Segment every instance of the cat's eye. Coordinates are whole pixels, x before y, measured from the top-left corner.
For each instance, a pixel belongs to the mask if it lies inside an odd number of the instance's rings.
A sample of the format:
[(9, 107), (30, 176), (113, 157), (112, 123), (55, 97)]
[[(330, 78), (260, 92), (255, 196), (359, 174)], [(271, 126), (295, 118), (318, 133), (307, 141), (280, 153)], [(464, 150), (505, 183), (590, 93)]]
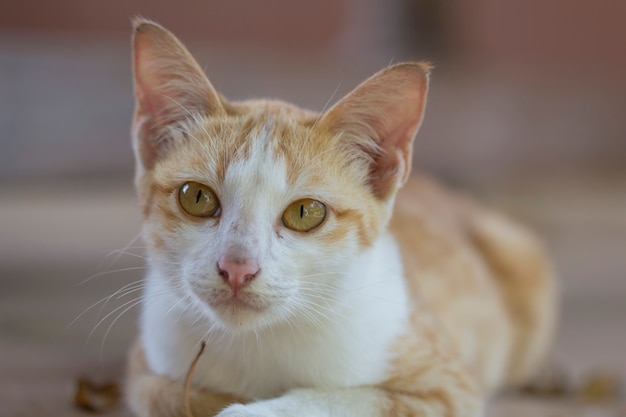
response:
[(309, 198), (305, 198), (294, 202), (287, 207), (282, 216), (282, 223), (288, 228), (295, 231), (304, 232), (310, 231), (321, 224), (324, 220), (326, 216), (326, 206), (320, 202)]
[(203, 184), (195, 182), (187, 182), (181, 186), (178, 196), (179, 203), (183, 210), (189, 214), (196, 217), (207, 217), (218, 216), (220, 209), (219, 201), (215, 193), (207, 186)]

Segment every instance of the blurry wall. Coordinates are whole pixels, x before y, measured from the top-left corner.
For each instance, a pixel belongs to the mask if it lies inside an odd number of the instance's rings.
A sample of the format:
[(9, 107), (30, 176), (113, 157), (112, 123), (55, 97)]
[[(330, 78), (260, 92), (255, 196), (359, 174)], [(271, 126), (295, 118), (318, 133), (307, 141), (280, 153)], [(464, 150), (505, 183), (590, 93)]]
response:
[(525, 76), (549, 77), (557, 82), (567, 81), (577, 83), (581, 87), (596, 85), (601, 87), (618, 88), (622, 92), (626, 91), (626, 79), (622, 76), (626, 71), (626, 26), (623, 21), (626, 16), (626, 2), (618, 0), (601, 0), (590, 2), (559, 0), (538, 1), (510, 0), (505, 2), (497, 0), (476, 0), (469, 2), (456, 0), (448, 3), (446, 11), (450, 37), (455, 49), (474, 65), (483, 65), (520, 73)]
[(130, 18), (141, 15), (158, 21), (182, 37), (207, 39), (214, 42), (268, 44), (275, 46), (293, 46), (301, 48), (321, 48), (333, 40), (341, 30), (347, 17), (347, 0), (286, 1), (278, 0), (249, 1), (243, 0), (215, 1), (191, 0), (176, 2), (169, 0), (89, 1), (67, 0), (44, 1), (40, 0), (5, 0), (0, 18), (0, 25), (3, 29), (52, 34), (69, 34), (73, 36), (128, 36)]
[(419, 165), (455, 176), (488, 175), (516, 170), (621, 166), (626, 158), (626, 122), (622, 112), (626, 105), (626, 56), (624, 44), (626, 37), (626, 3), (618, 0), (573, 3), (567, 0), (492, 0), (460, 1), (415, 0), (225, 1), (156, 1), (2, 0), (0, 21), (0, 179), (125, 174), (132, 170), (128, 131), (133, 104), (129, 55), (130, 17), (140, 15), (159, 21), (180, 36), (207, 70), (214, 84), (229, 98), (268, 96), (285, 99), (319, 110), (367, 76), (391, 62), (422, 57), (436, 63), (427, 116), (415, 155)]
[(434, 158), (450, 158), (444, 169), (464, 173), (482, 170), (486, 175), (518, 171), (542, 171), (563, 170), (577, 172), (600, 169), (622, 169), (626, 162), (626, 76), (626, 2), (618, 0), (602, 0), (591, 2), (573, 2), (566, 0), (483, 0), (464, 1), (410, 0), (406, 31), (408, 42), (414, 44), (425, 38), (433, 40), (428, 51), (438, 65), (434, 75), (429, 117), (434, 117), (436, 126), (426, 124), (428, 147), (425, 163)]
[[(102, 1), (61, 0), (52, 2), (42, 0), (2, 0), (0, 19), (0, 180), (46, 176), (71, 177), (93, 175), (127, 174), (133, 167), (129, 143), (129, 127), (133, 104), (130, 65), (130, 21), (133, 16), (141, 15), (158, 21), (176, 33), (192, 50), (218, 87), (229, 97), (240, 99), (252, 96), (274, 96), (321, 108), (344, 76), (335, 56), (343, 43), (348, 54), (361, 55), (368, 47), (381, 48), (371, 42), (384, 37), (379, 33), (393, 30), (386, 11), (388, 4), (395, 10), (399, 4), (368, 0), (359, 2), (352, 0), (290, 1), (285, 0), (249, 1), (193, 1), (177, 2), (160, 0)], [(344, 86), (351, 86), (355, 77), (348, 73)], [(361, 51), (355, 51), (358, 44), (362, 45)]]

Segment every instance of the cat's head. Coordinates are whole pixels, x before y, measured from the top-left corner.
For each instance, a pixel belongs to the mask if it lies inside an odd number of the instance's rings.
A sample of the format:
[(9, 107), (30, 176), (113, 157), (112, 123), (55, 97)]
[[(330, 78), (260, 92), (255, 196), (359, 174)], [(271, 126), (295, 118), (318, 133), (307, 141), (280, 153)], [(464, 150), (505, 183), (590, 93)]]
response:
[(138, 19), (135, 23), (133, 55), (136, 107), (132, 133), (137, 163), (136, 183), (144, 217), (144, 234), (152, 267), (160, 271), (162, 291), (172, 291), (183, 302), (230, 330), (243, 331), (303, 317), (328, 314), (329, 310), (353, 284), (345, 278), (359, 255), (372, 246), (387, 227), (396, 193), (409, 175), (413, 140), (423, 116), (427, 86), (428, 65), (417, 63), (398, 64), (375, 74), (321, 116), (278, 101), (229, 102), (216, 91), (189, 52), (169, 31), (154, 23)]

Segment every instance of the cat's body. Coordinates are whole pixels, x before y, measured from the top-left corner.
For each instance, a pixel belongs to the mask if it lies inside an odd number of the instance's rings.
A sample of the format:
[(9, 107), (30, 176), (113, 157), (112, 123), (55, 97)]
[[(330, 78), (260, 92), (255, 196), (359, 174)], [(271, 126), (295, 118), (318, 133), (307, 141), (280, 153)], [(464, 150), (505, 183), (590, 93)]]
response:
[(133, 130), (138, 161), (137, 185), (144, 214), (144, 234), (150, 257), (141, 325), (142, 334), (130, 357), (128, 393), (130, 406), (139, 416), (184, 416), (183, 380), (203, 340), (207, 346), (195, 370), (191, 398), (196, 417), (222, 412), (219, 416), (480, 416), (484, 397), (497, 387), (523, 380), (536, 366), (547, 346), (555, 317), (554, 284), (541, 248), (525, 231), (470, 201), (449, 193), (424, 177), (409, 178), (412, 141), (422, 119), (426, 89), (426, 65), (401, 63), (374, 76), (321, 116), (275, 101), (228, 102), (216, 93), (186, 50), (159, 25), (139, 21), (135, 38), (135, 77), (138, 106)]

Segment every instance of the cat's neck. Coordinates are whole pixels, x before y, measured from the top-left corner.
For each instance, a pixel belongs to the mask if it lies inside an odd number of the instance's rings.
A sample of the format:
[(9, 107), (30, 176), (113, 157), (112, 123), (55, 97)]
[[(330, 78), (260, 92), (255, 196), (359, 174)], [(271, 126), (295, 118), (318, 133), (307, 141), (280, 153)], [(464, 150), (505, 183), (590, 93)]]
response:
[[(197, 383), (214, 388), (222, 375), (229, 374), (230, 381), (220, 380), (221, 387), (229, 386), (229, 392), (247, 396), (270, 396), (282, 385), (321, 383), (327, 385), (350, 383), (371, 384), (383, 376), (390, 345), (402, 330), (409, 314), (409, 305), (405, 291), (401, 261), (398, 249), (392, 237), (384, 234), (373, 246), (358, 256), (347, 273), (337, 278), (344, 281), (342, 299), (309, 311), (308, 315), (297, 315), (282, 323), (258, 328), (254, 331), (233, 332), (201, 316), (165, 288), (171, 277), (163, 277), (157, 267), (149, 273), (142, 319), (142, 332), (148, 360), (155, 371), (177, 379), (183, 377), (202, 340), (207, 343), (205, 358), (212, 359), (200, 362), (196, 374)], [(246, 371), (247, 387), (240, 386), (236, 370)], [(329, 381), (314, 381), (321, 374)], [(250, 374), (259, 379), (250, 383)], [(289, 364), (300, 368), (296, 372)]]

